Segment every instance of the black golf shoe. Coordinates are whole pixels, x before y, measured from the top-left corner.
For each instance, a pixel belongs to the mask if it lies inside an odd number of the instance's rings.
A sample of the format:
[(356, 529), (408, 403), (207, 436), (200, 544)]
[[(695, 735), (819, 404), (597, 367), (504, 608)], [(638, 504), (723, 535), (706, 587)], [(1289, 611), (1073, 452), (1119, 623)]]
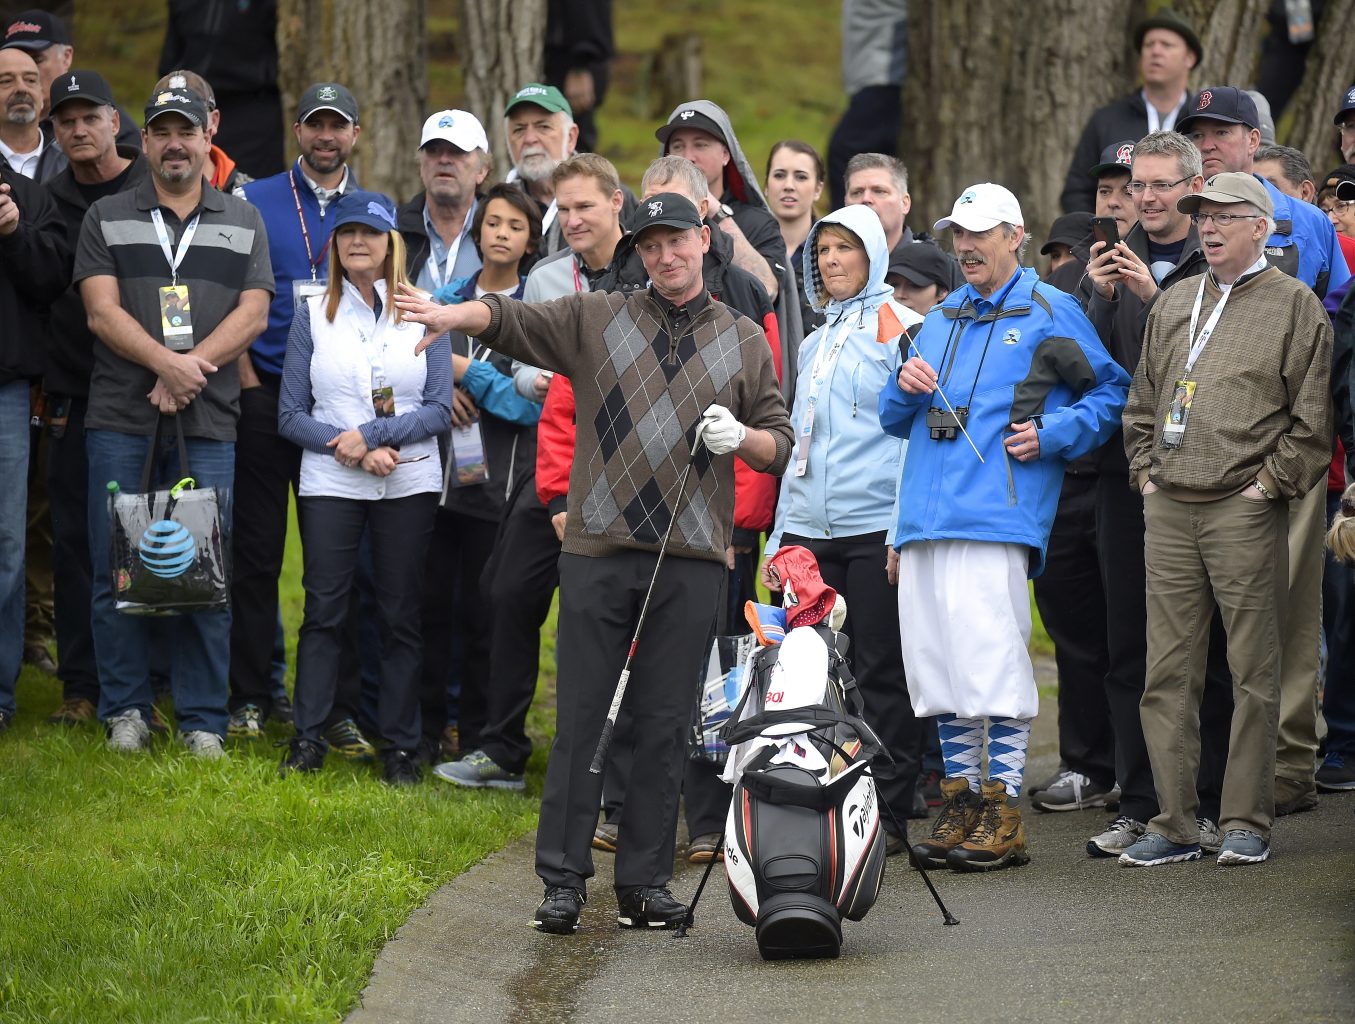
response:
[(676, 900), (667, 888), (655, 887), (640, 887), (618, 897), (618, 923), (621, 927), (670, 929), (678, 927), (687, 915), (688, 907)]
[(580, 890), (568, 887), (553, 886), (547, 888), (544, 897), (531, 922), (532, 927), (540, 931), (552, 934), (572, 934), (578, 930), (580, 913), (586, 898), (584, 893)]
[(326, 751), (323, 746), (307, 739), (295, 738), (290, 741), (288, 754), (284, 758), (279, 768), (279, 775), (284, 778), (294, 773), (311, 773), (319, 771), (323, 766)]

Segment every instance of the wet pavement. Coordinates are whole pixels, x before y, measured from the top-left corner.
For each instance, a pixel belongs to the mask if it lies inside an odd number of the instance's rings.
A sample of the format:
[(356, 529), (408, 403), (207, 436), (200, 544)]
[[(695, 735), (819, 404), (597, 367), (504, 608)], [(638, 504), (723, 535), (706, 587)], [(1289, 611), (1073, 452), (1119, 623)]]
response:
[[(1272, 860), (1259, 866), (1221, 868), (1211, 861), (1132, 870), (1086, 856), (1084, 842), (1108, 817), (1100, 810), (1041, 815), (1026, 810), (1032, 864), (984, 876), (938, 871), (932, 877), (960, 925), (947, 928), (920, 879), (900, 857), (890, 859), (880, 899), (863, 923), (845, 922), (842, 957), (832, 961), (763, 963), (751, 930), (735, 919), (718, 866), (697, 911), (697, 925), (684, 940), (667, 931), (635, 932), (616, 928), (609, 855), (597, 854), (598, 870), (577, 936), (538, 935), (527, 924), (540, 898), (529, 838), (506, 848), (436, 892), (384, 949), (349, 1024), (415, 1024), (464, 1021), (555, 1022), (839, 1020), (848, 1012), (867, 1020), (1120, 1022), (1268, 1022), (1355, 1022), (1355, 798), (1354, 794), (1324, 796), (1317, 810), (1280, 819), (1274, 831)], [(1041, 780), (1056, 768), (1055, 708), (1048, 702), (1033, 735), (1029, 778)], [(674, 895), (689, 899), (700, 871), (684, 863), (673, 880)], [(913, 822), (915, 837), (928, 826)]]

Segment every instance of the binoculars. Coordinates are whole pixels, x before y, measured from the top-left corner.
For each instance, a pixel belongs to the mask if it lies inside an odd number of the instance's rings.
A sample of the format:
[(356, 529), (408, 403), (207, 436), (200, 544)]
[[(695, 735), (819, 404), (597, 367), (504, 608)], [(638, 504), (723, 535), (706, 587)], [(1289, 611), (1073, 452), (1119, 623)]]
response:
[(935, 407), (930, 407), (927, 412), (927, 425), (932, 440), (955, 440), (967, 424), (968, 407), (957, 407), (953, 412), (948, 409)]

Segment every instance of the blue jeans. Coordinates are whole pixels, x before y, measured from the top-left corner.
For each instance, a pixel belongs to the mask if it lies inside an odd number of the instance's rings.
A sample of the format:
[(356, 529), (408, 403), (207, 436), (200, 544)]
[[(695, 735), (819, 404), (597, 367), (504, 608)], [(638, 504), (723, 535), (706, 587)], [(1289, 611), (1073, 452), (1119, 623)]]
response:
[[(92, 622), (101, 683), (99, 717), (104, 720), (132, 709), (149, 718), (153, 695), (149, 676), (155, 644), (166, 645), (177, 721), (181, 732), (204, 731), (222, 736), (226, 734), (231, 621), (229, 608), (161, 618), (122, 614), (115, 610), (110, 577), (111, 534), (107, 484), (115, 480), (122, 491), (137, 492), (151, 437), (90, 429), (86, 435), (90, 471), (89, 536), (93, 573)], [(234, 475), (234, 444), (189, 437), (187, 447), (192, 473), (199, 487), (218, 487), (227, 532), (231, 522), (230, 494)], [(152, 488), (176, 482), (182, 476), (173, 437), (165, 438), (152, 477)]]
[[(1355, 570), (1337, 562), (1329, 552), (1325, 556), (1323, 583), (1323, 614), (1327, 653), (1327, 667), (1322, 709), (1328, 728), (1327, 749), (1341, 754), (1348, 759), (1355, 758), (1355, 631), (1350, 617), (1355, 613)], [(1328, 493), (1327, 498), (1328, 524), (1340, 508), (1340, 493)]]
[(25, 551), (27, 484), (30, 438), (30, 385), (25, 379), (0, 385), (0, 711), (12, 714), (15, 710), (15, 688), (21, 665), (24, 640), (25, 577)]

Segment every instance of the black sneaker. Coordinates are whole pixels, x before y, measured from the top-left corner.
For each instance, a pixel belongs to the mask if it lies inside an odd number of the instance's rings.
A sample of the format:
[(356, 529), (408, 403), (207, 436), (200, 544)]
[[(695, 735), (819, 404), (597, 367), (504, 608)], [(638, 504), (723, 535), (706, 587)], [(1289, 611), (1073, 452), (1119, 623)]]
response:
[(294, 720), (294, 707), (290, 698), (284, 694), (273, 699), (269, 713), (267, 717), (269, 721), (277, 722), (283, 724), (292, 725)]
[(687, 915), (688, 907), (677, 901), (666, 887), (641, 887), (630, 891), (618, 899), (618, 923), (620, 927), (670, 929), (678, 927)]
[(314, 773), (322, 768), (325, 756), (324, 746), (309, 740), (296, 738), (289, 742), (289, 752), (280, 765), (279, 774), (284, 778), (293, 773)]
[(537, 930), (552, 934), (572, 934), (578, 930), (580, 911), (587, 898), (582, 890), (566, 887), (553, 886), (546, 889), (545, 895), (531, 922), (531, 926)]
[(389, 750), (382, 753), (385, 766), (383, 781), (392, 786), (411, 786), (421, 783), (422, 774), (414, 756), (409, 752), (401, 750)]
[(1317, 769), (1315, 780), (1317, 789), (1322, 792), (1337, 792), (1355, 790), (1355, 758), (1347, 759), (1343, 753), (1329, 750), (1321, 766)]

